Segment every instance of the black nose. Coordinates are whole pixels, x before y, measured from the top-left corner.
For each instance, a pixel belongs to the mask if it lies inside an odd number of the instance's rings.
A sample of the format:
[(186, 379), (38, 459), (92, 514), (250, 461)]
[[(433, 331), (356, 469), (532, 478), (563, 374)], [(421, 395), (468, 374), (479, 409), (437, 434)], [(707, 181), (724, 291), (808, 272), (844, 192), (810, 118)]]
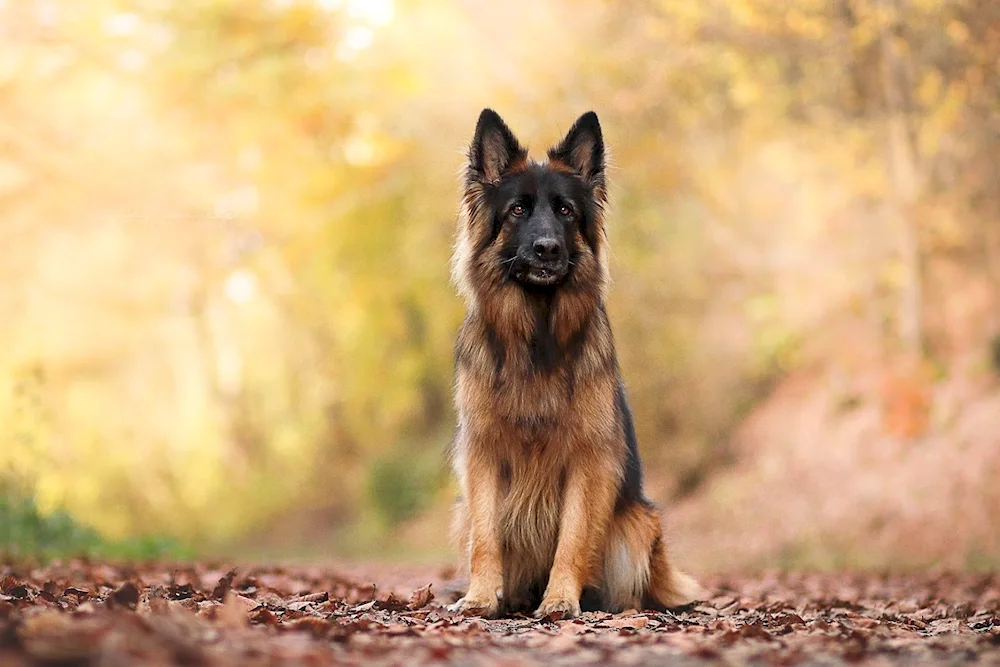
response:
[(542, 238), (534, 241), (533, 248), (536, 256), (543, 261), (550, 261), (558, 258), (560, 250), (560, 245), (557, 239), (551, 238)]

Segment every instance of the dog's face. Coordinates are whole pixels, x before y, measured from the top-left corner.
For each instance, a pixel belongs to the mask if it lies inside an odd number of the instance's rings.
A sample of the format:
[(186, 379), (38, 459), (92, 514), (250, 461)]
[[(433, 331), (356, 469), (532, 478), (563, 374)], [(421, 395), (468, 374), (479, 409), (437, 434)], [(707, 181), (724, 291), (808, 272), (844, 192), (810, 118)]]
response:
[(524, 284), (543, 287), (556, 285), (564, 280), (577, 253), (574, 240), (585, 221), (584, 214), (588, 194), (580, 181), (571, 174), (561, 173), (547, 166), (532, 165), (503, 179), (491, 194), (490, 199), (504, 242), (498, 256), (510, 276)]
[(504, 281), (513, 281), (528, 290), (553, 289), (566, 282), (583, 260), (596, 258), (601, 239), (600, 216), (604, 200), (604, 147), (598, 118), (592, 112), (581, 116), (562, 142), (548, 152), (549, 162), (539, 163), (528, 160), (527, 153), (497, 114), (488, 109), (482, 112), (470, 150), (466, 186), (476, 192), (483, 224), (476, 250), (479, 262), (492, 262)]

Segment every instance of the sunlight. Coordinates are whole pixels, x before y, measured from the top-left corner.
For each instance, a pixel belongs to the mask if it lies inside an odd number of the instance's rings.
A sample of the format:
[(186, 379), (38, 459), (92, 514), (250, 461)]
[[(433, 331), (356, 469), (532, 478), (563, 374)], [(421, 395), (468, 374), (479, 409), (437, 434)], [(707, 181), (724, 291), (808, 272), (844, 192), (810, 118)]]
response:
[(353, 17), (367, 21), (376, 26), (384, 26), (391, 22), (394, 16), (394, 6), (392, 0), (348, 0), (347, 5), (348, 14)]
[(225, 282), (225, 292), (230, 301), (236, 304), (244, 304), (249, 302), (254, 297), (257, 290), (257, 283), (255, 275), (247, 269), (238, 269), (230, 274)]
[(140, 18), (136, 14), (128, 12), (119, 12), (108, 17), (104, 22), (104, 29), (107, 34), (118, 37), (131, 35), (135, 33), (141, 22)]
[(318, 6), (325, 11), (330, 12), (340, 11), (346, 7), (347, 15), (354, 19), (358, 19), (375, 26), (385, 26), (393, 20), (395, 13), (393, 0), (345, 0), (316, 0)]
[(358, 54), (369, 46), (372, 42), (375, 34), (371, 28), (362, 26), (354, 26), (347, 29), (342, 40), (337, 49), (337, 55), (338, 59), (345, 62), (353, 60)]

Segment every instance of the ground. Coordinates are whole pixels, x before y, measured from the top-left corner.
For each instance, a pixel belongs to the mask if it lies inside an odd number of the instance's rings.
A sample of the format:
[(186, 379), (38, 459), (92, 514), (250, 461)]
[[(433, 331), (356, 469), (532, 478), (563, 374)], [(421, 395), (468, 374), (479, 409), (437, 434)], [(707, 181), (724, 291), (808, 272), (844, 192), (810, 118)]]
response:
[(1000, 663), (1000, 575), (771, 574), (703, 577), (710, 598), (667, 613), (633, 610), (620, 614), (588, 613), (575, 620), (514, 618), (486, 621), (449, 612), (445, 606), (459, 594), (460, 584), (447, 569), (356, 566), (233, 566), (226, 563), (118, 566), (99, 562), (72, 561), (40, 567), (0, 565), (0, 667), (20, 665), (272, 665), (276, 664), (347, 665), (471, 665), (740, 664), (883, 665)]

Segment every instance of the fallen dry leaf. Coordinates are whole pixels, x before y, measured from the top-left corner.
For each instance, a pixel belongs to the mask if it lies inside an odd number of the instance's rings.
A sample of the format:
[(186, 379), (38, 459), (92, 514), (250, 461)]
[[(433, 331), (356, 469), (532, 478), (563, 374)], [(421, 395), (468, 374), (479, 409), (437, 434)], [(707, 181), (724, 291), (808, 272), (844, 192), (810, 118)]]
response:
[(0, 566), (0, 665), (54, 664), (107, 665), (144, 664), (219, 667), (282, 664), (342, 665), (501, 664), (585, 665), (702, 664), (858, 664), (901, 665), (935, 663), (1000, 663), (1000, 577), (977, 575), (900, 576), (837, 574), (778, 574), (705, 578), (709, 601), (664, 612), (631, 610), (622, 614), (588, 612), (573, 620), (519, 616), (488, 621), (451, 612), (435, 599), (431, 589), (458, 585), (428, 570), (375, 570), (352, 576), (322, 567), (236, 568), (223, 564), (129, 565), (72, 561), (35, 569)]
[(134, 610), (139, 602), (141, 595), (138, 587), (133, 582), (125, 582), (122, 586), (115, 590), (109, 597), (115, 604), (130, 609)]
[(414, 590), (409, 599), (408, 606), (409, 610), (415, 610), (420, 609), (426, 606), (434, 599), (434, 595), (431, 590), (432, 584), (428, 584), (425, 586)]
[(613, 628), (623, 629), (621, 628), (637, 629), (642, 628), (647, 626), (649, 622), (648, 618), (644, 616), (624, 616), (619, 618), (614, 618), (603, 621), (602, 625)]

